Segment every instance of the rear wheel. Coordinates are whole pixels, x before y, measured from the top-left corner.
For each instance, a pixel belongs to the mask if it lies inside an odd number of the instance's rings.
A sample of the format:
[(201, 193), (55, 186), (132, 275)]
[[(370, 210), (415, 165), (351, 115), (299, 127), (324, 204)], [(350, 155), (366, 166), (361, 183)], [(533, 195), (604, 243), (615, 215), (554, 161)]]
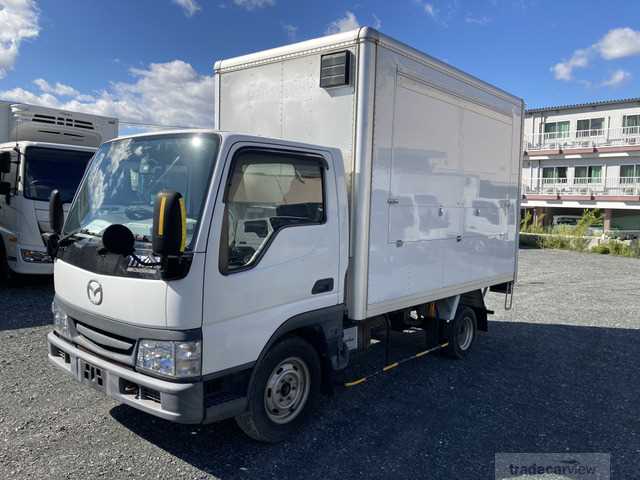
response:
[(461, 307), (458, 310), (454, 319), (449, 327), (448, 334), (448, 345), (445, 351), (450, 357), (457, 358), (463, 358), (466, 353), (471, 347), (476, 337), (477, 329), (477, 318), (473, 309), (469, 307)]
[(259, 441), (274, 443), (283, 440), (297, 430), (305, 420), (309, 413), (316, 405), (319, 397), (321, 372), (319, 357), (312, 345), (298, 337), (290, 337), (276, 344), (259, 364), (249, 387), (248, 396), (248, 411), (236, 418), (237, 423), (246, 434)]

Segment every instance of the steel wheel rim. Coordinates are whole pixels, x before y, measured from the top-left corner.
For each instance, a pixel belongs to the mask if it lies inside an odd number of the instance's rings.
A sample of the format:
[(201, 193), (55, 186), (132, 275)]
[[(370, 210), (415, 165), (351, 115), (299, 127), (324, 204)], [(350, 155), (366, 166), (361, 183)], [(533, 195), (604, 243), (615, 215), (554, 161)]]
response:
[(473, 337), (473, 319), (469, 316), (465, 316), (462, 320), (460, 328), (458, 332), (457, 339), (460, 350), (464, 351), (468, 349), (472, 343)]
[(289, 357), (278, 364), (272, 372), (267, 381), (264, 394), (264, 404), (267, 415), (272, 422), (279, 424), (285, 424), (295, 419), (303, 409), (308, 399), (311, 385), (309, 370), (305, 362), (297, 357)]

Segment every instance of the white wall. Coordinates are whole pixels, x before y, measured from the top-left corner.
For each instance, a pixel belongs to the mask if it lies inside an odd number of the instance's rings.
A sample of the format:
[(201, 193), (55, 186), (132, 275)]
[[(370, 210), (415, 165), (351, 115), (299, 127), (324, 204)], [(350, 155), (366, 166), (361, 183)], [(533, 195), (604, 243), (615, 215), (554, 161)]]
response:
[(574, 132), (577, 128), (577, 120), (605, 117), (603, 128), (621, 128), (623, 125), (623, 117), (626, 115), (640, 115), (640, 104), (632, 105), (614, 104), (596, 107), (587, 107), (576, 109), (567, 109), (561, 110), (527, 114), (525, 115), (524, 130), (525, 135), (534, 135), (544, 132), (543, 124), (553, 122), (570, 121), (570, 131)]

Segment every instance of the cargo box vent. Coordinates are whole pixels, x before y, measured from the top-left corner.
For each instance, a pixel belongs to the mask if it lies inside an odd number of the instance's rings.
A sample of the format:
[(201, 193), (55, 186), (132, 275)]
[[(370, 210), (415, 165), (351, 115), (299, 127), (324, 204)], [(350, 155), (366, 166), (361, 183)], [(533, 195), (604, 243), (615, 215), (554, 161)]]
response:
[(343, 51), (335, 53), (323, 55), (321, 57), (320, 84), (320, 88), (328, 88), (347, 85), (350, 83), (350, 51)]
[(33, 114), (32, 121), (34, 122), (46, 124), (63, 126), (91, 130), (95, 130), (93, 123), (89, 121), (80, 120), (72, 118), (58, 117), (49, 115), (39, 114)]

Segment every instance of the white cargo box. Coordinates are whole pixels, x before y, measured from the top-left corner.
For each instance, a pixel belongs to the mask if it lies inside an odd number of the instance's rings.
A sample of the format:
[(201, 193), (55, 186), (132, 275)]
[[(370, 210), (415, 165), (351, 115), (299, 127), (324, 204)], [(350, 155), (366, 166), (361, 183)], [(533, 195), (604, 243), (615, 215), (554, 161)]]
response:
[(522, 100), (367, 27), (360, 29), (222, 61), (215, 64), (215, 121), (217, 129), (241, 132), (336, 147), (342, 151), (347, 174), (351, 208), (350, 257), (347, 304), (350, 318), (356, 320), (514, 280), (517, 269), (519, 186), (523, 108)]
[(114, 118), (93, 115), (39, 106), (0, 101), (0, 143), (25, 141), (40, 142), (96, 147), (105, 141), (115, 138), (118, 134), (118, 120)]

